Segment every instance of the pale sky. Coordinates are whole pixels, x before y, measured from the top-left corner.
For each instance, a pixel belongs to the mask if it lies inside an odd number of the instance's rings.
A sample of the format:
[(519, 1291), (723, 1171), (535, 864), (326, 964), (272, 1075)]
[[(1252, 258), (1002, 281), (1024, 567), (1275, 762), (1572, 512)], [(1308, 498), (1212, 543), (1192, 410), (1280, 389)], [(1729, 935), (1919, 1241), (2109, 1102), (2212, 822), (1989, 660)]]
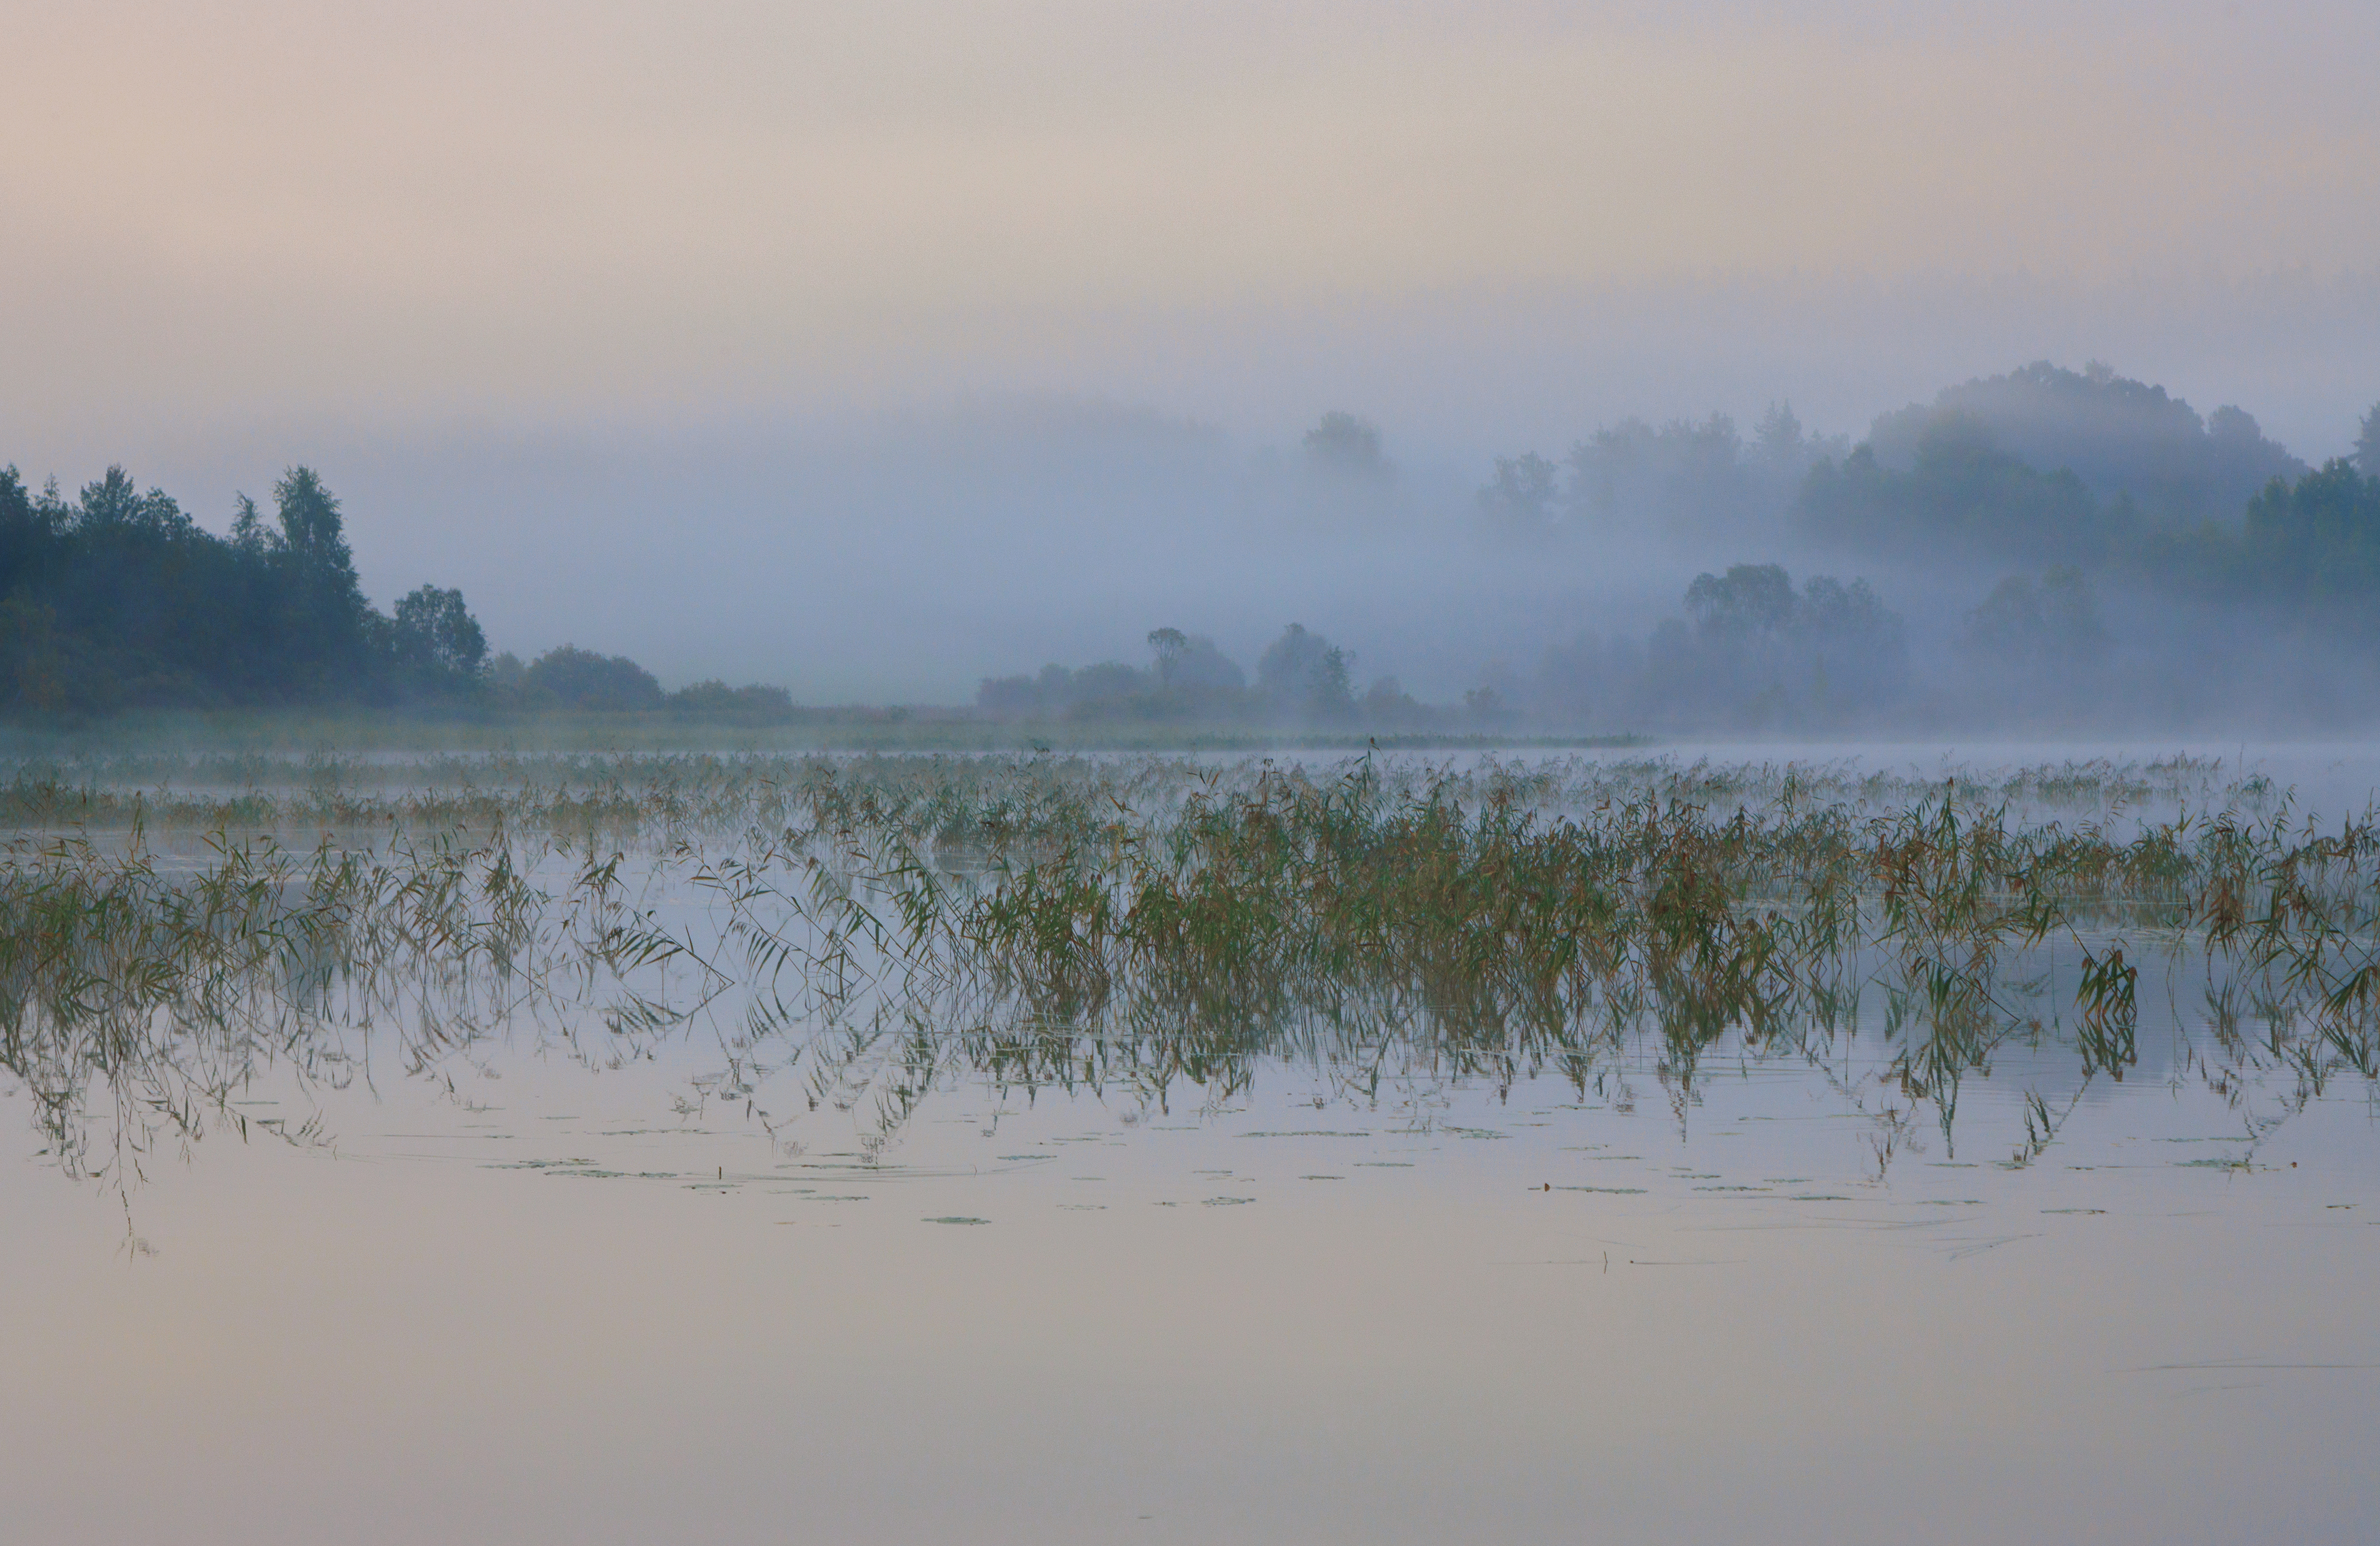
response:
[(0, 392), (11, 416), (305, 412), (561, 414), (883, 400), (966, 385), (1131, 386), (1133, 339), (1213, 312), (1397, 308), (1447, 296), (1813, 275), (2110, 282), (2371, 272), (2380, 262), (2380, 8), (2365, 5), (1535, 5), (725, 3), (290, 5), (10, 0), (0, 146), (0, 327), (16, 362)]

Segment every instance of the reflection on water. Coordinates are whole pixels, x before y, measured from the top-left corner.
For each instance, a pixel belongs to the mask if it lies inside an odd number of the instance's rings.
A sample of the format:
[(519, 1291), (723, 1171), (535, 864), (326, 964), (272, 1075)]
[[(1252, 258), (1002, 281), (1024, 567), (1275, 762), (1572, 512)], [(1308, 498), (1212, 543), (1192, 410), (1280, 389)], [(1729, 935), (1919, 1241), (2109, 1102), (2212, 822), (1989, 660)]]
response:
[(8, 869), (5, 1060), (28, 1156), (2, 1183), (17, 1244), (0, 1281), (24, 1335), (0, 1416), (0, 1497), (32, 1540), (194, 1530), (203, 1539), (770, 1539), (935, 1533), (996, 1540), (1897, 1539), (2004, 1536), (2012, 1484), (2058, 1539), (2362, 1539), (2373, 1504), (2357, 1436), (2380, 1409), (2380, 1357), (2355, 1287), (2374, 1267), (2372, 841), (2210, 765), (2010, 774), (1963, 792), (1776, 766), (1278, 768), (891, 761), (875, 765), (492, 775), (473, 790), (237, 793), (273, 841), (82, 787), (87, 835), (28, 837)]

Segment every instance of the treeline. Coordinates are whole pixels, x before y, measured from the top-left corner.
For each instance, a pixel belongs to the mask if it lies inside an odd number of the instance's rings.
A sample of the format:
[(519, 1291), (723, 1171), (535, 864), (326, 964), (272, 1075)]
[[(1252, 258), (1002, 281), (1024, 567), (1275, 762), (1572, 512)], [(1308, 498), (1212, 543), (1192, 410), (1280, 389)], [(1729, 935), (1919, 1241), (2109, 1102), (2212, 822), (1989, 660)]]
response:
[(2114, 646), (2097, 590), (2083, 571), (2069, 565), (2005, 577), (1953, 620), (1946, 648), (1928, 673), (1913, 660), (1908, 623), (1867, 581), (1815, 576), (1797, 590), (1787, 570), (1777, 564), (1741, 564), (1696, 577), (1684, 593), (1681, 616), (1663, 621), (1641, 640), (1583, 631), (1573, 641), (1548, 648), (1533, 674), (1509, 673), (1500, 695), (1534, 721), (1571, 728), (1837, 732), (2081, 713), (2121, 686), (2111, 671)]
[(1209, 638), (1162, 626), (1147, 635), (1151, 659), (1143, 667), (1112, 660), (1074, 669), (1051, 663), (1038, 674), (983, 679), (978, 691), (978, 708), (991, 719), (1009, 719), (1184, 721), (1422, 731), (1497, 725), (1510, 718), (1493, 690), (1474, 691), (1460, 708), (1426, 706), (1406, 693), (1394, 676), (1379, 676), (1358, 693), (1354, 654), (1300, 623), (1290, 623), (1259, 657), (1254, 681)]
[(1357, 690), (1354, 656), (1320, 634), (1293, 623), (1262, 654), (1254, 682), (1208, 639), (1164, 627), (1148, 634), (1151, 660), (1142, 667), (1117, 661), (983, 681), (977, 698), (980, 713), (1008, 720), (1227, 722), (1407, 732), (1533, 730), (1565, 732), (1630, 731), (1857, 732), (1920, 720), (1957, 720), (1961, 704), (2025, 709), (2085, 707), (2109, 690), (2113, 643), (2090, 578), (2070, 565), (2004, 578), (1958, 621), (1948, 680), (1925, 680), (1912, 666), (1908, 624), (1868, 581), (1815, 574), (1798, 586), (1780, 564), (1741, 564), (1695, 577), (1682, 595), (1680, 611), (1639, 637), (1587, 632), (1548, 648), (1530, 670), (1492, 663), (1457, 703), (1422, 704), (1386, 675)]
[(1943, 390), (1934, 401), (1881, 415), (1858, 447), (1806, 434), (1787, 405), (1774, 408), (1747, 441), (1724, 416), (1654, 429), (1633, 419), (1579, 441), (1560, 464), (1531, 453), (1501, 458), (1475, 501), (1482, 528), (1496, 536), (1598, 541), (1649, 528), (1702, 547), (1721, 540), (1759, 548), (1789, 544), (1923, 574), (2075, 567), (2104, 581), (2148, 587), (2184, 599), (2249, 604), (2286, 612), (2309, 606), (2370, 622), (2380, 579), (2380, 405), (2365, 417), (2354, 455), (2313, 469), (2265, 435), (2252, 414), (2228, 405), (2203, 417), (2186, 402), (2095, 362), (2080, 372), (2042, 362)]
[(758, 684), (733, 687), (715, 678), (665, 692), (651, 673), (626, 656), (608, 656), (565, 643), (525, 664), (510, 652), (496, 656), (489, 666), (481, 697), (490, 707), (511, 712), (643, 713), (665, 712), (678, 718), (757, 725), (791, 723), (799, 714), (786, 687)]
[(1656, 530), (1682, 540), (1736, 537), (1776, 525), (1813, 466), (1851, 453), (1848, 440), (1810, 434), (1786, 402), (1771, 406), (1747, 440), (1730, 417), (1715, 412), (1704, 420), (1673, 419), (1658, 427), (1635, 417), (1599, 429), (1576, 442), (1560, 462), (1531, 452), (1497, 458), (1492, 477), (1475, 497), (1476, 518), (1491, 537), (1538, 545), (1571, 537), (1597, 538), (1625, 528)]
[(69, 502), (53, 483), (34, 492), (12, 465), (0, 472), (0, 713), (75, 718), (140, 708), (428, 706), (480, 712), (650, 711), (737, 722), (783, 723), (795, 713), (785, 688), (705, 682), (668, 694), (634, 661), (563, 646), (525, 665), (509, 654), (490, 658), (486, 637), (458, 590), (423, 585), (382, 613), (366, 599), (352, 559), (340, 502), (312, 469), (296, 466), (274, 485), (271, 517), (242, 495), (228, 536), (203, 529), (170, 496), (113, 466)]
[(160, 489), (144, 491), (118, 466), (67, 501), (53, 485), (32, 493), (13, 466), (0, 472), (0, 707), (45, 713), (104, 713), (128, 707), (276, 706), (332, 702), (389, 703), (446, 697), (476, 689), (485, 667), (486, 640), (458, 591), (423, 586), (382, 614), (366, 601), (354, 567), (338, 501), (310, 468), (295, 467), (274, 486), (272, 521), (243, 496), (228, 537), (205, 531)]
[(2081, 374), (2041, 365), (1944, 393), (1934, 405), (1884, 416), (1871, 439), (1840, 463), (1820, 462), (1806, 477), (1791, 513), (1796, 531), (1812, 541), (1884, 560), (1922, 575), (1998, 566), (2073, 569), (2170, 609), (2228, 611), (2250, 624), (2368, 651), (2380, 642), (2380, 405), (2365, 416), (2355, 453), (2312, 469), (2263, 435), (2252, 415), (2222, 407), (2202, 423), (2186, 404), (2099, 367)]
[(1582, 557), (1651, 530), (1687, 549), (1804, 552), (1876, 574), (1923, 602), (1925, 626), (1914, 642), (1866, 584), (1797, 593), (1777, 564), (1742, 564), (1696, 581), (1679, 617), (1640, 640), (1585, 634), (1548, 651), (1534, 674), (1504, 673), (1503, 695), (1541, 717), (1649, 728), (1719, 725), (1812, 729), (1920, 719), (1942, 725), (2148, 703), (2176, 720), (2240, 707), (2336, 720), (2380, 714), (2380, 405), (2364, 417), (2353, 454), (2309, 468), (2235, 405), (2204, 417), (2168, 392), (2095, 364), (2079, 372), (2040, 362), (1882, 416), (1857, 447), (1812, 438), (1780, 407), (1747, 441), (1722, 417), (1651, 430), (1634, 421), (1579, 441), (1561, 464), (1530, 453), (1502, 458), (1477, 497), (1476, 521), (1490, 537), (1570, 545)]
[[(2002, 563), (2075, 566), (2183, 599), (2238, 603), (2291, 615), (2312, 607), (2325, 620), (2370, 632), (2380, 583), (2380, 444), (2374, 444), (2375, 407), (2360, 457), (2273, 473), (2224, 518), (2180, 519), (2173, 512), (2215, 499), (2216, 480), (2184, 487), (2166, 477), (2168, 505), (2152, 507), (2122, 485), (2105, 497), (2070, 466), (2045, 471), (2004, 447), (1992, 423), (1963, 412), (1942, 411), (1918, 429), (1906, 468), (1890, 465), (1870, 441), (1838, 465), (1823, 462), (1808, 475), (1793, 512), (1797, 527), (1811, 538), (1924, 570)], [(2276, 458), (2242, 445), (2239, 466), (2269, 465)], [(2234, 438), (2247, 442), (2253, 420)]]
[[(1955, 539), (1958, 555), (2020, 550), (2038, 562), (2060, 562), (2038, 550), (2046, 537), (2070, 560), (2143, 530), (2178, 530), (2209, 521), (2230, 522), (2273, 480), (2302, 477), (2308, 465), (2263, 433), (2252, 414), (2228, 405), (2203, 417), (2186, 402), (2095, 362), (2079, 373), (2040, 361), (2002, 376), (1974, 380), (1876, 418), (1864, 441), (1809, 434), (1787, 405), (1773, 405), (1748, 439), (1725, 414), (1658, 427), (1632, 418), (1581, 438), (1559, 462), (1532, 452), (1500, 458), (1475, 500), (1485, 530), (1503, 536), (1607, 537), (1623, 529), (1653, 529), (1675, 538), (1741, 537), (1752, 533), (1845, 537), (1886, 550), (1908, 550), (1942, 535)], [(2364, 445), (2376, 443), (2367, 420)]]
[(2292, 480), (2308, 471), (2306, 464), (2264, 434), (2254, 417), (2237, 405), (2222, 405), (2204, 417), (2161, 387), (2122, 377), (2104, 363), (2093, 362), (2078, 373), (2042, 360), (1998, 377), (1978, 379), (1940, 391), (1930, 405), (1913, 405), (1878, 417), (1865, 441), (1884, 465), (1905, 468), (1916, 463), (1920, 443), (1947, 425), (1962, 425), (2031, 468), (2069, 473), (2097, 499), (2122, 499), (2152, 524), (2192, 524), (2205, 520), (2235, 520), (2247, 501), (2275, 478)]
[(1533, 678), (1512, 675), (1498, 694), (1536, 719), (1572, 727), (1693, 728), (1843, 730), (1871, 727), (1891, 717), (1909, 696), (1912, 682), (1907, 625), (1868, 582), (1815, 575), (1797, 590), (1782, 565), (1738, 564), (1718, 574), (1699, 574), (1682, 595), (1682, 615), (1660, 622), (1643, 641), (1585, 630), (1571, 643), (1549, 647)]

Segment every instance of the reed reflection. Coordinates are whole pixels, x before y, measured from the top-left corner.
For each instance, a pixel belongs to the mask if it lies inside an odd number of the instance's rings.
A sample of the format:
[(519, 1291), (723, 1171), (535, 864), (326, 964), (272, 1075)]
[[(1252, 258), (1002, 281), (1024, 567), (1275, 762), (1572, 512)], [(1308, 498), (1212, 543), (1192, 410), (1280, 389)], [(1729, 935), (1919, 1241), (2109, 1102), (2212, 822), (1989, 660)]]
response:
[[(876, 1153), (953, 1080), (1161, 1112), (1214, 1108), (1288, 1069), (1356, 1106), (1418, 1084), (1495, 1090), (1542, 1079), (1626, 1103), (1649, 1078), (1682, 1123), (1713, 1069), (1781, 1070), (1832, 1090), (1870, 1118), (1879, 1168), (1924, 1125), (1955, 1143), (1967, 1082), (1998, 1077), (2022, 1086), (2022, 1132), (1991, 1135), (2019, 1167), (2039, 1158), (2090, 1088), (2148, 1077), (2202, 1083), (2265, 1131), (2344, 1079), (2380, 1080), (2380, 828), (2370, 816), (2315, 827), (2281, 792), (2193, 764), (2045, 767), (1927, 785), (1812, 767), (1569, 762), (1428, 768), (1364, 758), (1320, 767), (1139, 759), (615, 757), (349, 770), (217, 798), (138, 793), (30, 769), (1, 795), (27, 827), (0, 861), (0, 1060), (33, 1096), (41, 1145), (66, 1171), (129, 1189), (158, 1148), (259, 1125), (234, 1104), (268, 1076), (337, 1090), (387, 1072), (453, 1085), (456, 1062), (529, 1048), (613, 1069), (672, 1046), (718, 1046), (722, 1066), (692, 1081), (682, 1112), (724, 1095), (782, 1143), (820, 1109), (860, 1113)], [(265, 1125), (294, 1142), (322, 1136), (319, 1114)]]

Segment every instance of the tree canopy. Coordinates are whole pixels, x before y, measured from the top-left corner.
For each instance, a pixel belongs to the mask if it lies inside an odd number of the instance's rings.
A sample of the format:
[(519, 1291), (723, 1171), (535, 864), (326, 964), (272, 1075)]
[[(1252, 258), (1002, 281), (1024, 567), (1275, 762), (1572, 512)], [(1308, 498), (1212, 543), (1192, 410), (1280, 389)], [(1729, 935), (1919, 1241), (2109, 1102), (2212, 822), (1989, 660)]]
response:
[(2161, 387), (2122, 377), (2096, 361), (2079, 372), (2039, 361), (2001, 376), (1977, 379), (1940, 391), (1931, 405), (1915, 405), (1878, 417), (1867, 441), (1883, 465), (1905, 471), (1917, 464), (1929, 433), (1946, 420), (1963, 420), (1998, 450), (2035, 469), (2070, 472), (2098, 500), (2128, 497), (2152, 521), (2183, 523), (2236, 516), (2245, 502), (2273, 477), (2294, 478), (2308, 470), (2303, 463), (2264, 435), (2254, 417), (2235, 406), (2221, 406), (2205, 417)]
[(0, 471), (0, 708), (56, 713), (100, 713), (132, 707), (234, 707), (350, 701), (383, 703), (468, 693), (479, 685), (486, 642), (458, 591), (425, 586), (399, 602), (394, 618), (375, 610), (365, 598), (352, 560), (338, 500), (310, 467), (292, 467), (273, 487), (276, 522), (269, 525), (244, 496), (227, 537), (204, 530), (159, 488), (143, 491), (121, 466), (112, 466), (69, 503), (52, 484), (35, 494), (13, 466)]
[(2076, 474), (2064, 468), (2044, 473), (1999, 445), (1987, 423), (1963, 415), (1946, 415), (1927, 423), (1906, 471), (1889, 465), (1865, 444), (1838, 465), (1825, 461), (1811, 469), (1796, 502), (1794, 517), (1803, 533), (1848, 550), (1901, 559), (1963, 563), (1979, 559), (2013, 559), (2024, 562), (2084, 563), (2102, 562), (2140, 528), (2138, 514), (2124, 498), (2103, 503)]

